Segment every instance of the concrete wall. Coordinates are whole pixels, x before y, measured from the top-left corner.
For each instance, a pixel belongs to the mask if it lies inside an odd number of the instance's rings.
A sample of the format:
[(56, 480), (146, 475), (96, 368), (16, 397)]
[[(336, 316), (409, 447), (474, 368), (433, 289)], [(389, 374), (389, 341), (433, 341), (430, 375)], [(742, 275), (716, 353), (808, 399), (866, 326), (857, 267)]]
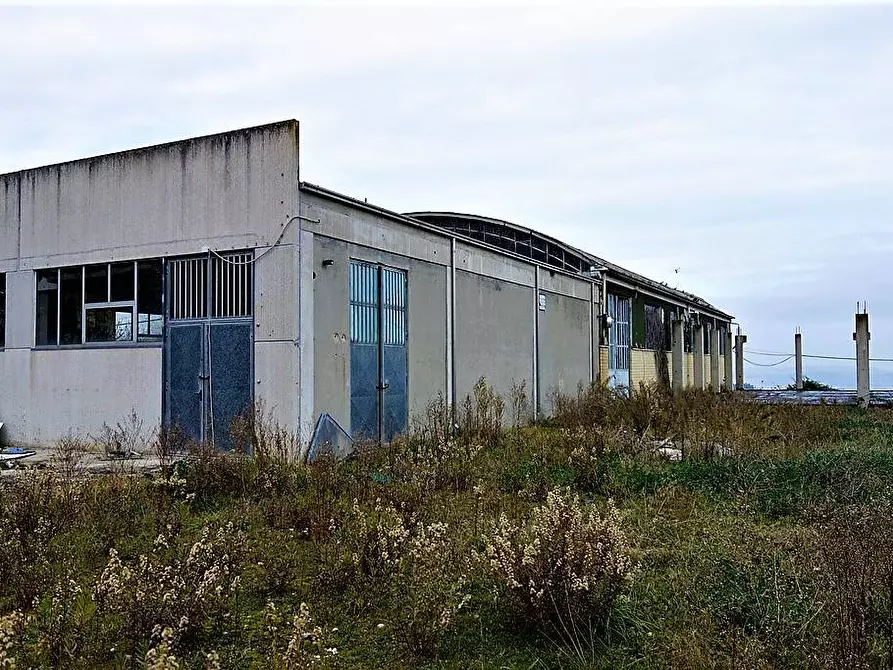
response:
[[(34, 270), (122, 260), (196, 254), (208, 247), (215, 250), (265, 248), (279, 239), (285, 225), (298, 211), (298, 125), (292, 121), (266, 126), (0, 175), (0, 272), (7, 272), (7, 347), (0, 354), (0, 420), (6, 422), (5, 440), (31, 444), (51, 442), (70, 431), (95, 432), (104, 422), (115, 423), (134, 408), (147, 423), (160, 423), (163, 376), (161, 346), (34, 350)], [(261, 258), (255, 266), (256, 329), (255, 364), (257, 397), (263, 399), (279, 421), (292, 426), (299, 418), (297, 299), (298, 291), (296, 227), (293, 223), (280, 240), (280, 247)]]
[[(305, 234), (312, 234), (313, 312), (314, 413), (328, 411), (346, 426), (350, 426), (350, 357), (348, 299), (348, 265), (351, 258), (405, 269), (408, 276), (408, 306), (409, 416), (418, 415), (438, 392), (449, 398), (448, 341), (450, 333), (451, 240), (447, 235), (413, 226), (359, 203), (346, 202), (314, 192), (301, 191), (302, 213), (320, 221), (304, 223)], [(593, 295), (590, 281), (547, 270), (540, 270), (540, 288), (547, 301), (547, 311), (538, 313), (535, 293), (536, 265), (458, 239), (455, 246), (455, 369), (456, 402), (461, 403), (482, 375), (506, 400), (513, 383), (524, 382), (532, 409), (534, 398), (534, 329), (539, 314), (539, 355), (540, 395), (544, 410), (551, 410), (547, 396), (551, 388), (574, 393), (579, 382), (588, 383), (591, 369), (589, 303)], [(326, 259), (334, 262), (323, 268)]]
[(530, 287), (459, 270), (456, 277), (456, 323), (457, 399), (460, 403), (482, 376), (506, 400), (514, 382), (525, 383), (531, 402), (533, 397), (534, 321), (534, 289)]
[(216, 249), (261, 247), (272, 243), (289, 217), (297, 213), (297, 121), (266, 126), (38, 168), (0, 176), (0, 270), (48, 267), (193, 253), (212, 240)]
[(48, 444), (67, 434), (98, 435), (104, 422), (113, 426), (135, 411), (148, 429), (159, 426), (162, 414), (162, 353), (160, 347), (29, 351), (25, 350), (5, 350), (0, 355), (0, 417), (5, 422), (3, 440), (20, 445)]
[(590, 329), (590, 304), (588, 300), (583, 300), (540, 290), (540, 295), (545, 296), (545, 311), (539, 311), (539, 382), (541, 408), (548, 414), (553, 410), (552, 398), (554, 394), (574, 395), (580, 385), (588, 385), (591, 380), (589, 333)]
[[(350, 356), (348, 271), (351, 259), (387, 265), (407, 271), (407, 338), (409, 415), (413, 417), (423, 412), (429, 402), (439, 393), (446, 395), (447, 301), (447, 267), (317, 235), (314, 240), (313, 264), (314, 280), (314, 384), (315, 414), (327, 411), (346, 427), (350, 426)], [(322, 261), (331, 259), (334, 263), (324, 267)]]

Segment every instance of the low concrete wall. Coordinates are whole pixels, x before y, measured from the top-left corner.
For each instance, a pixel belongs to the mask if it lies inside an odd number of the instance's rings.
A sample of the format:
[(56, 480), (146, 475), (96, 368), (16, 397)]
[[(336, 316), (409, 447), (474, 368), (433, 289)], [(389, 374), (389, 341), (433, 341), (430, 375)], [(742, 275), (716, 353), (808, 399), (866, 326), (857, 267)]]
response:
[(83, 435), (98, 435), (104, 422), (113, 425), (135, 411), (149, 429), (162, 423), (162, 352), (160, 347), (137, 348), (67, 349), (38, 351), (22, 350), (0, 351), (0, 420), (6, 422), (3, 439), (19, 445), (49, 445), (68, 433)]

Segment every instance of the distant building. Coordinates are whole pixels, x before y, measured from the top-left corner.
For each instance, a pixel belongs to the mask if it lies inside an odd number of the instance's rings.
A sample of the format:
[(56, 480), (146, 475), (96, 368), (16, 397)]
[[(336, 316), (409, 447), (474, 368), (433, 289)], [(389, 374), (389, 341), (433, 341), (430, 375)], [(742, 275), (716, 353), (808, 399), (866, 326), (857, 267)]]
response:
[[(390, 438), (439, 393), (449, 401), (462, 399), (482, 375), (502, 394), (523, 381), (531, 396), (531, 413), (549, 414), (553, 390), (569, 393), (596, 380), (631, 387), (660, 378), (717, 387), (726, 384), (730, 316), (697, 297), (650, 280), (527, 228), (477, 215), (430, 212), (398, 214), (299, 180), (298, 122), (279, 123), (0, 175), (0, 415), (7, 443), (45, 445), (72, 431), (93, 434), (134, 411), (148, 424), (178, 424), (192, 437), (228, 446), (230, 420), (260, 399), (279, 422), (300, 429), (305, 439), (319, 412), (328, 412), (355, 434)], [(671, 325), (682, 323), (684, 366), (671, 364)]]

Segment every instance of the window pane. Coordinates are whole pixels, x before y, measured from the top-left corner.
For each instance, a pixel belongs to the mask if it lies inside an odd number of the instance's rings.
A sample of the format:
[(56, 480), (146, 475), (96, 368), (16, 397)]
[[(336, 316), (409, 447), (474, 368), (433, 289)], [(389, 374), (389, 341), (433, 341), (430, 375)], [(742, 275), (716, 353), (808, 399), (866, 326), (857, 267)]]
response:
[(82, 272), (80, 267), (60, 270), (60, 344), (82, 344), (82, 330), (81, 326), (82, 314)]
[(0, 349), (5, 348), (5, 320), (6, 304), (5, 295), (6, 281), (5, 274), (0, 274)]
[(138, 340), (143, 341), (159, 340), (163, 334), (164, 321), (162, 307), (162, 295), (163, 291), (162, 274), (162, 262), (159, 258), (154, 260), (139, 261), (137, 266), (138, 292), (137, 299), (138, 321)]
[(40, 346), (57, 345), (58, 277), (57, 270), (44, 270), (36, 272), (37, 284), (37, 297), (36, 344)]
[(132, 308), (94, 308), (86, 310), (86, 342), (130, 342), (133, 338), (133, 313)]
[(111, 296), (110, 300), (113, 302), (124, 301), (132, 301), (134, 298), (134, 265), (132, 261), (125, 263), (111, 264)]
[(105, 263), (100, 265), (86, 266), (85, 271), (85, 303), (100, 303), (109, 301), (108, 292), (108, 267)]

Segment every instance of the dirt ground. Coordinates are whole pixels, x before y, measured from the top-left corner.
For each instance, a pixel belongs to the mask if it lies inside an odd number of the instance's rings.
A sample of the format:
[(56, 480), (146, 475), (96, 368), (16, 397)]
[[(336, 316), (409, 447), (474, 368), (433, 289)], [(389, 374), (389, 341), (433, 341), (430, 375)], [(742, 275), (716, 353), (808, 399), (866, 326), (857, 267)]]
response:
[(111, 457), (103, 452), (95, 451), (78, 452), (74, 454), (64, 454), (54, 448), (39, 448), (34, 448), (35, 455), (24, 459), (0, 466), (0, 481), (10, 481), (26, 471), (39, 470), (73, 473), (85, 476), (113, 474), (136, 474), (150, 476), (159, 470), (160, 466), (159, 460), (155, 454), (139, 454), (133, 453), (128, 457)]

